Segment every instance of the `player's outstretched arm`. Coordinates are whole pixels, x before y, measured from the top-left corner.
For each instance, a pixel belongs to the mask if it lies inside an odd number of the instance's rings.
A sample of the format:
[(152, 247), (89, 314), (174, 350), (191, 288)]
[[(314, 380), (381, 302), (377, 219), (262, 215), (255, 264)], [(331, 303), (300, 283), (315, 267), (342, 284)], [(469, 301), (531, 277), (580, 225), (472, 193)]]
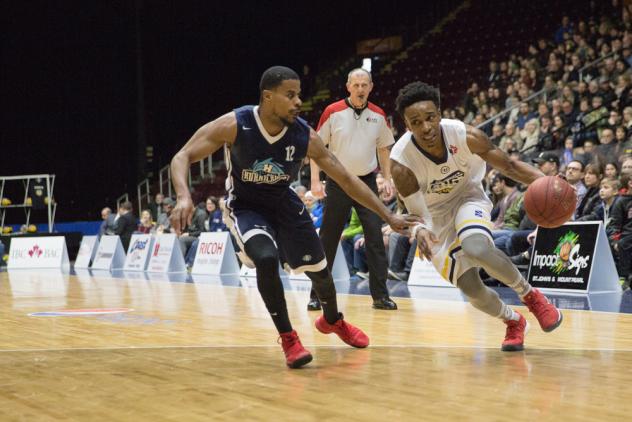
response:
[(237, 134), (236, 118), (233, 112), (221, 116), (217, 119), (206, 124), (197, 130), (189, 140), (173, 158), (171, 162), (171, 176), (177, 198), (177, 203), (173, 210), (170, 218), (172, 227), (177, 234), (181, 235), (181, 230), (191, 224), (193, 206), (188, 186), (188, 171), (190, 164), (197, 162), (218, 150), (225, 144), (232, 144)]
[(534, 167), (524, 162), (511, 160), (508, 155), (493, 144), (484, 132), (471, 126), (467, 126), (467, 144), (471, 152), (476, 154), (504, 175), (514, 180), (528, 185), (543, 175), (544, 174)]
[(393, 230), (406, 234), (408, 228), (421, 219), (411, 216), (402, 216), (391, 213), (390, 211), (372, 191), (356, 176), (348, 172), (345, 168), (338, 160), (325, 146), (323, 142), (315, 131), (311, 130), (307, 156), (311, 159), (347, 193), (354, 199), (377, 214), (393, 228)]

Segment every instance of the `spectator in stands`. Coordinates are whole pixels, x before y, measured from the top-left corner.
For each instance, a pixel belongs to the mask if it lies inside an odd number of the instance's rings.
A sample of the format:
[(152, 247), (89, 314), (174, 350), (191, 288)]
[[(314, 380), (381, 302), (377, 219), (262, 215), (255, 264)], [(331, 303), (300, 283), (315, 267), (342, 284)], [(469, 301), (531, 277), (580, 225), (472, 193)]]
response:
[(137, 227), (136, 220), (133, 214), (133, 207), (131, 201), (125, 201), (119, 206), (114, 234), (119, 236), (125, 252), (128, 249), (131, 237)]
[(154, 197), (154, 201), (153, 201), (149, 204), (149, 208), (151, 213), (152, 221), (158, 221), (159, 214), (163, 213), (162, 208), (162, 204), (164, 200), (164, 195), (160, 192), (158, 192)]
[[(220, 232), (229, 231), (223, 221), (222, 208), (217, 197), (213, 196), (208, 196), (205, 202), (206, 215), (208, 215), (208, 219), (203, 222), (203, 232)], [(199, 234), (189, 247), (185, 255), (185, 261), (187, 268), (191, 268), (193, 266), (199, 242)], [(233, 246), (236, 252), (238, 250), (235, 242), (231, 234), (231, 241), (233, 242)], [(196, 215), (198, 212), (196, 209)]]
[(611, 161), (613, 162), (609, 162), (605, 165), (604, 172), (604, 178), (617, 179), (618, 179), (619, 175), (619, 170), (618, 163), (615, 161)]
[(157, 234), (169, 233), (171, 228), (170, 220), (170, 216), (173, 209), (176, 203), (173, 199), (168, 197), (162, 201), (162, 208), (163, 212), (159, 216), (157, 222)]
[(299, 171), (298, 178), (298, 179), (295, 183), (303, 186), (307, 186), (310, 184), (311, 176), (310, 161), (308, 157), (305, 157), (303, 161), (303, 165)]
[(539, 170), (543, 172), (545, 176), (553, 176), (558, 174), (560, 166), (560, 161), (558, 155), (551, 151), (546, 151), (540, 153), (537, 157), (532, 160)]
[(503, 186), (498, 179), (495, 174), (490, 183), (489, 189), (485, 186), (486, 190), (486, 194), (492, 202), (493, 207), (490, 216), (492, 222), (496, 221), (499, 214), (500, 207), (502, 200), (505, 196), (505, 192)]
[(563, 78), (566, 82), (579, 82), (580, 79), (579, 72), (583, 65), (580, 58), (578, 54), (572, 54), (570, 62), (565, 68), (565, 74)]
[(551, 144), (553, 148), (559, 148), (563, 145), (563, 141), (568, 133), (568, 128), (564, 119), (560, 114), (553, 117), (553, 127), (551, 131), (552, 139)]
[[(632, 103), (632, 97), (630, 94), (630, 90), (632, 86), (632, 82), (631, 78), (629, 74), (620, 74), (617, 79), (617, 84), (614, 91), (616, 98), (612, 103), (612, 107), (618, 110), (624, 110), (629, 107)], [(628, 123), (630, 120), (628, 117)]]
[(622, 113), (623, 115), (623, 124), (628, 132), (631, 132), (632, 128), (632, 106), (625, 106)]
[[(621, 175), (628, 174), (628, 175), (632, 175), (632, 158), (625, 158), (622, 163), (621, 168)], [(622, 186), (623, 189), (626, 186)]]
[(482, 182), (485, 189), (486, 195), (491, 198), (492, 194), (492, 188), (494, 179), (495, 181), (495, 176), (499, 173), (497, 169), (491, 168), (486, 174)]
[(537, 116), (532, 112), (530, 107), (527, 102), (522, 102), (519, 107), (519, 113), (517, 117), (516, 123), (516, 127), (520, 130), (524, 129), (527, 122)]
[(567, 136), (564, 142), (564, 149), (560, 150), (559, 157), (561, 166), (565, 168), (569, 163), (577, 158), (574, 152), (573, 143), (573, 136)]
[(600, 183), (603, 176), (599, 166), (591, 163), (586, 165), (585, 168), (583, 181), (587, 190), (585, 196), (579, 204), (575, 214), (576, 220), (585, 215), (592, 213), (599, 202)]
[(389, 192), (385, 187), (385, 180), (381, 172), (378, 172), (376, 176), (376, 184), (378, 192), (379, 197), (387, 208), (388, 208), (392, 211), (396, 211), (397, 203), (396, 196), (397, 198), (397, 192), (394, 186), (392, 188)]
[(624, 149), (626, 147), (627, 137), (627, 132), (624, 126), (617, 126), (615, 129), (615, 141), (617, 146), (618, 152), (618, 154), (631, 154), (632, 150), (628, 151), (630, 152), (625, 152)]
[(503, 136), (503, 126), (499, 124), (494, 124), (492, 128), (492, 136), (491, 134), (490, 141), (495, 144), (494, 145), (498, 146)]
[(600, 94), (603, 100), (603, 104), (607, 106), (607, 107), (611, 107), (616, 100), (617, 96), (615, 92), (612, 88), (609, 78), (607, 76), (603, 76), (599, 79), (600, 87)]
[(221, 207), (220, 202), (218, 198), (214, 196), (209, 196), (206, 200), (206, 211), (208, 215), (208, 219), (204, 225), (204, 231), (215, 232), (221, 232), (228, 231), (227, 227), (223, 221), (223, 213)]
[(593, 98), (600, 95), (599, 88), (599, 84), (597, 80), (593, 79), (588, 82), (588, 87), (587, 98), (592, 102)]
[(618, 146), (614, 140), (614, 133), (610, 128), (606, 128), (601, 131), (600, 144), (596, 148), (596, 153), (598, 161), (601, 165), (616, 159), (618, 150)]
[(468, 89), (466, 93), (465, 97), (463, 101), (463, 106), (465, 110), (466, 114), (473, 114), (478, 110), (473, 100), (478, 97), (479, 87), (477, 83), (473, 82)]
[(605, 228), (608, 228), (613, 207), (618, 198), (618, 191), (620, 187), (620, 182), (616, 179), (605, 178), (601, 180), (599, 192), (597, 197), (593, 197), (586, 205), (584, 214), (576, 220), (580, 221), (602, 221)]
[[(614, 249), (618, 256), (619, 266), (619, 275), (623, 280), (623, 290), (630, 289), (630, 285), (632, 268), (632, 195), (626, 194), (620, 198), (612, 208), (611, 217), (611, 221), (609, 228), (610, 239)], [(628, 192), (630, 192), (632, 187), (632, 178), (627, 176), (622, 178), (622, 182), (626, 182)]]
[(579, 207), (587, 193), (587, 189), (583, 182), (584, 174), (584, 170), (585, 166), (584, 163), (578, 160), (573, 160), (566, 166), (565, 175), (566, 179), (570, 185), (574, 187), (576, 191), (577, 198), (576, 207), (574, 218), (578, 216)]
[(606, 123), (604, 127), (609, 129), (615, 132), (617, 127), (619, 127), (621, 123), (621, 117), (619, 113), (616, 109), (612, 108), (611, 108), (609, 112), (609, 115)]
[(506, 124), (505, 128), (505, 132), (501, 139), (499, 144), (499, 148), (505, 151), (507, 151), (513, 148), (520, 149), (522, 148), (522, 140), (516, 128), (514, 123), (510, 121)]
[(350, 274), (356, 274), (359, 270), (361, 278), (366, 278), (360, 268), (354, 267), (354, 254), (356, 242), (363, 237), (363, 227), (361, 223), (355, 207), (352, 207), (351, 216), (346, 228), (342, 232), (340, 239), (340, 244), (344, 253)]
[(519, 103), (519, 99), (517, 98), (516, 93), (513, 87), (513, 85), (509, 84), (506, 89), (506, 93), (505, 106), (507, 109), (512, 107)]
[(184, 258), (186, 258), (187, 253), (193, 244), (198, 238), (201, 232), (203, 232), (209, 216), (207, 212), (206, 203), (199, 203), (195, 209), (192, 217), (191, 222), (182, 234), (178, 238), (180, 248)]
[(152, 219), (151, 210), (146, 209), (141, 212), (140, 221), (136, 230), (136, 232), (146, 234), (155, 233), (155, 225)]
[(544, 89), (547, 94), (552, 94), (556, 91), (557, 87), (555, 82), (552, 76), (550, 75), (546, 75), (544, 79), (544, 83), (542, 89)]
[(537, 153), (537, 148), (539, 144), (540, 137), (539, 122), (537, 118), (533, 118), (525, 124), (524, 129), (520, 131), (520, 135), (522, 139), (522, 145), (521, 153), (531, 155)]
[(417, 241), (407, 236), (402, 235), (396, 232), (389, 233), (388, 242), (389, 268), (388, 270), (389, 278), (401, 281), (407, 282), (410, 274), (417, 247)]
[[(543, 139), (548, 137), (550, 138), (552, 134), (553, 128), (553, 124), (551, 116), (548, 114), (544, 114), (539, 116), (540, 130), (539, 129), (540, 134), (540, 138)], [(548, 143), (550, 144), (551, 142), (549, 139)]]
[(494, 193), (499, 192), (502, 199), (498, 200), (498, 214), (493, 221), (493, 229), (498, 230), (503, 227), (507, 210), (513, 206), (515, 202), (521, 198), (521, 192), (518, 190), (517, 183), (513, 180), (499, 173), (495, 177), (493, 184), (493, 188)]
[(583, 144), (583, 141), (591, 136), (585, 131), (585, 127), (584, 118), (591, 112), (589, 100), (587, 97), (581, 97), (579, 105), (579, 111), (574, 121), (569, 123), (570, 128), (570, 132), (573, 136), (574, 143), (574, 147), (577, 147)]
[(500, 73), (498, 67), (498, 63), (495, 61), (491, 61), (489, 64), (489, 74), (486, 81), (488, 86), (494, 85), (495, 84), (499, 82), (500, 78)]
[(303, 185), (296, 185), (298, 186), (294, 186), (293, 188), (295, 192), (301, 201), (305, 200), (304, 199), (304, 197), (307, 191), (307, 188)]
[[(523, 199), (523, 192), (518, 191), (512, 196), (513, 200), (506, 208), (502, 220), (502, 224), (495, 224), (496, 228), (492, 230), (492, 237), (494, 241), (494, 245), (500, 250), (509, 255), (507, 248), (510, 237), (513, 232), (517, 230), (521, 219), (519, 212)], [(505, 179), (505, 184), (507, 184), (509, 179)]]
[(323, 211), (323, 206), (321, 202), (313, 195), (311, 191), (307, 191), (304, 197), (303, 202), (312, 219), (315, 228), (319, 229), (322, 225)]
[(106, 207), (101, 210), (101, 214), (102, 222), (99, 229), (98, 235), (99, 239), (103, 234), (112, 234), (114, 231), (114, 227), (115, 215), (112, 215), (112, 211), (110, 207)]
[[(574, 105), (574, 100), (566, 98), (562, 100), (562, 116), (565, 122), (574, 122), (578, 114), (575, 110)], [(564, 87), (567, 88), (569, 87)]]
[(580, 160), (585, 163), (599, 163), (596, 152), (597, 152), (596, 147), (596, 142), (592, 139), (586, 139), (581, 147), (577, 150), (578, 154), (576, 154), (576, 158)]

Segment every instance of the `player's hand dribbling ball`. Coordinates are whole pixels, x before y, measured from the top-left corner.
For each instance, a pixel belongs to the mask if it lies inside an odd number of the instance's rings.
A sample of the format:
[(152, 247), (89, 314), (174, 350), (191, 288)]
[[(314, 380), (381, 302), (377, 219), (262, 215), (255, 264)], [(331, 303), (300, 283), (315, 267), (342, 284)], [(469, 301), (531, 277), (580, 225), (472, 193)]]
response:
[(542, 227), (549, 228), (559, 227), (571, 218), (576, 208), (577, 198), (575, 190), (568, 182), (561, 178), (556, 176), (544, 176), (529, 185), (524, 197), (524, 205), (526, 213), (533, 222)]

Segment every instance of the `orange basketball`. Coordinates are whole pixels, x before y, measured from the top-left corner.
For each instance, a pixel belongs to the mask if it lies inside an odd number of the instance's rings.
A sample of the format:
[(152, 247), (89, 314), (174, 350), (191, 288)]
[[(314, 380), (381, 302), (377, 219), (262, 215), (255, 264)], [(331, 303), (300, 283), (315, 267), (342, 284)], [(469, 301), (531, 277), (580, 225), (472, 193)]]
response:
[(570, 184), (561, 178), (556, 176), (546, 176), (538, 179), (529, 186), (524, 197), (524, 204), (525, 210), (532, 221), (540, 226), (547, 228), (552, 228), (560, 226), (570, 219), (574, 212), (576, 207), (577, 198), (576, 193)]

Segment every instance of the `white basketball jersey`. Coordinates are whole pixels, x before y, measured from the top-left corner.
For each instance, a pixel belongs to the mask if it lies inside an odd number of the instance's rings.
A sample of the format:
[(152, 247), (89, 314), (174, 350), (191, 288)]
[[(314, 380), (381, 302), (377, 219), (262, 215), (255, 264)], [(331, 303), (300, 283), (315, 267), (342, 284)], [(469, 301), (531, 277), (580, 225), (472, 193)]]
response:
[(486, 198), (481, 182), (486, 172), (486, 164), (484, 160), (470, 151), (466, 141), (466, 127), (464, 123), (458, 120), (442, 119), (440, 125), (445, 151), (445, 160), (436, 159), (424, 151), (413, 139), (412, 133), (408, 131), (397, 141), (391, 152), (390, 157), (411, 170), (416, 177), (427, 206), (432, 215), (447, 211), (447, 208), (455, 207), (457, 201), (468, 198), (480, 200)]

